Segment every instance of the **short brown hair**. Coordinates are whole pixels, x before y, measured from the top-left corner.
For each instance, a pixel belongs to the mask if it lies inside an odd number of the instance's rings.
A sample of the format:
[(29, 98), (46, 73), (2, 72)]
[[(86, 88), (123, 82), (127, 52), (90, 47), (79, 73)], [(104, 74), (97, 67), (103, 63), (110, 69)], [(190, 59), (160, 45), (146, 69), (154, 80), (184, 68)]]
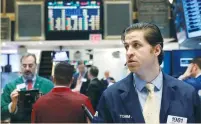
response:
[(74, 71), (74, 67), (67, 62), (62, 62), (58, 63), (55, 67), (54, 74), (55, 80), (56, 78), (56, 83), (58, 84), (65, 85), (69, 85), (71, 80), (72, 80), (72, 78)]

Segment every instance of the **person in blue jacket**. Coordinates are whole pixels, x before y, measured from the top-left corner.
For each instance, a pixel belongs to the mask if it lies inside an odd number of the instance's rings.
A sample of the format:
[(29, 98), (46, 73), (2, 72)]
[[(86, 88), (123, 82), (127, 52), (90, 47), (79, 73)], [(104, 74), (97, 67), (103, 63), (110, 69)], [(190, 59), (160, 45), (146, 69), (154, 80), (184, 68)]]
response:
[(163, 39), (161, 33), (159, 29), (156, 25), (148, 23), (135, 23), (123, 31), (122, 37), (122, 41), (126, 50), (126, 54), (127, 66), (131, 73), (128, 76), (106, 89), (102, 95), (98, 105), (97, 110), (92, 121), (95, 123), (99, 122), (106, 123), (144, 123), (148, 124), (171, 123), (201, 123), (201, 110), (199, 97), (195, 90), (192, 86), (170, 76), (161, 71), (160, 65), (163, 59)]
[(184, 74), (179, 77), (180, 80), (182, 80), (187, 83), (193, 86), (197, 91), (197, 93), (200, 89), (201, 91), (201, 57), (198, 57), (194, 58), (188, 66)]

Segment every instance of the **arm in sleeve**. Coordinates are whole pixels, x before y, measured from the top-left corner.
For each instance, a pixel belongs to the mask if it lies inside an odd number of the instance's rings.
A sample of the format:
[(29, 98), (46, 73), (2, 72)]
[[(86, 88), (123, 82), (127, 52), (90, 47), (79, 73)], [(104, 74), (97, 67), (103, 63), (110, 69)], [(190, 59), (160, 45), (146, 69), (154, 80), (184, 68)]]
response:
[(201, 85), (200, 81), (195, 78), (188, 78), (182, 81), (187, 82), (185, 83), (189, 84), (195, 88), (197, 91), (200, 87), (201, 89)]
[(11, 108), (11, 98), (10, 97), (11, 91), (7, 83), (4, 89), (3, 88), (3, 93), (1, 95), (1, 111), (2, 117), (3, 117), (7, 118), (11, 116), (10, 110), (11, 111), (10, 109), (9, 111), (9, 103)]
[(108, 104), (106, 100), (105, 93), (106, 92), (104, 92), (100, 99), (99, 103), (97, 107), (97, 110), (92, 121), (94, 123), (113, 123), (112, 116), (108, 107)]

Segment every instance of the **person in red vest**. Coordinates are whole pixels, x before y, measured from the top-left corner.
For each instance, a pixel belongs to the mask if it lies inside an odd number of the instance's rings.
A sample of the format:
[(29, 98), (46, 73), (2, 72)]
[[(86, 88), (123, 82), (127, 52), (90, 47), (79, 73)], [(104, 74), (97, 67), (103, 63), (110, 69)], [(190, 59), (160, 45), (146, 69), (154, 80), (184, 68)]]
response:
[(87, 97), (79, 93), (71, 91), (70, 86), (73, 80), (72, 78), (74, 69), (72, 65), (71, 65), (66, 62), (59, 62), (55, 67), (54, 75), (53, 79), (55, 84), (55, 86), (52, 91), (45, 95), (39, 98), (33, 106), (32, 115), (32, 123), (84, 123), (88, 122), (88, 120), (82, 108), (82, 104), (84, 104), (89, 110), (94, 115), (94, 111), (90, 101)]

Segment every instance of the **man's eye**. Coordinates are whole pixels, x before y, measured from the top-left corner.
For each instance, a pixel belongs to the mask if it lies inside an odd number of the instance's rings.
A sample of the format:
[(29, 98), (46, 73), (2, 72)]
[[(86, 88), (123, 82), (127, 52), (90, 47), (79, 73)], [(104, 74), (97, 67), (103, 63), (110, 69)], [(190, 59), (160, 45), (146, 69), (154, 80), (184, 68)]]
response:
[(124, 45), (125, 49), (127, 50), (128, 49), (128, 45)]
[(32, 66), (34, 65), (29, 65), (30, 68), (34, 67)]
[(139, 48), (141, 45), (137, 43), (133, 43), (135, 44), (131, 45), (135, 48)]

